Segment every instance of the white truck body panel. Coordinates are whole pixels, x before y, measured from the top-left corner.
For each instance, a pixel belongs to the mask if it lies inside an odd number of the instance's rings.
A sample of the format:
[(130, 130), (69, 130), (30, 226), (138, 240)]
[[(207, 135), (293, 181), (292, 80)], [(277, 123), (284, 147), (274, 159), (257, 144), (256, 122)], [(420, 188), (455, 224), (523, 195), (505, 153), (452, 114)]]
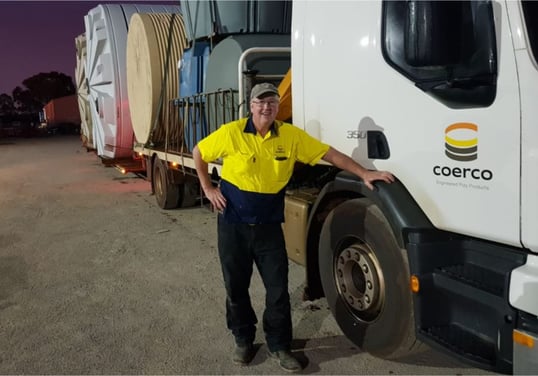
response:
[(524, 93), (521, 97), (521, 162), (521, 241), (523, 246), (534, 252), (538, 252), (538, 196), (537, 192), (538, 182), (538, 108), (537, 104), (538, 98), (538, 65), (531, 52), (529, 42), (526, 37), (525, 26), (523, 19), (521, 6), (519, 2), (512, 2), (508, 1), (507, 6), (511, 30), (514, 30), (512, 37), (514, 41), (515, 56), (517, 65), (519, 80), (521, 87), (520, 92)]
[[(515, 246), (521, 246), (520, 198), (520, 98), (514, 52), (510, 33), (505, 32), (509, 27), (506, 9), (495, 3), (497, 29), (504, 31), (497, 34), (499, 74), (496, 99), (488, 108), (451, 109), (414, 86), (412, 82), (388, 65), (381, 54), (381, 2), (331, 2), (330, 7), (324, 2), (309, 2), (294, 2), (292, 26), (292, 76), (294, 123), (370, 168), (390, 170), (401, 180), (430, 220), (437, 228)], [(478, 157), (476, 161), (460, 162), (451, 160), (445, 154), (445, 130), (449, 125), (461, 122), (472, 123), (478, 125)], [(386, 160), (367, 160), (367, 148), (362, 133), (367, 130), (383, 130), (388, 140), (391, 156)], [(466, 177), (447, 176), (455, 168), (468, 169)], [(390, 105), (395, 101), (406, 101), (397, 105)]]
[(521, 206), (522, 210), (521, 219), (522, 228), (521, 233), (523, 245), (534, 252), (538, 252), (538, 194), (537, 190), (538, 184), (538, 102), (538, 72), (536, 64), (532, 64), (529, 58), (529, 52), (525, 50), (516, 52), (516, 57), (518, 62), (519, 72), (523, 92), (528, 93), (522, 99), (521, 109), (522, 107), (522, 156), (521, 181), (522, 193)]
[(529, 255), (526, 264), (514, 269), (511, 274), (509, 297), (509, 301), (511, 305), (523, 311), (536, 315), (538, 315), (538, 298), (530, 291), (538, 291), (538, 279), (535, 277), (538, 276), (538, 256)]
[[(521, 241), (523, 246), (534, 252), (538, 252), (538, 233), (537, 229), (538, 217), (538, 196), (536, 192), (538, 185), (538, 109), (536, 102), (538, 95), (538, 65), (531, 52), (529, 42), (526, 38), (525, 25), (522, 18), (522, 10), (519, 2), (507, 2), (507, 8), (511, 29), (515, 31), (512, 34), (520, 84), (522, 93), (526, 93), (521, 98), (521, 162)], [(538, 315), (538, 300), (535, 295), (528, 292), (538, 290), (538, 257), (529, 255), (526, 264), (512, 271), (511, 275), (509, 295), (510, 304), (515, 307), (531, 314)]]

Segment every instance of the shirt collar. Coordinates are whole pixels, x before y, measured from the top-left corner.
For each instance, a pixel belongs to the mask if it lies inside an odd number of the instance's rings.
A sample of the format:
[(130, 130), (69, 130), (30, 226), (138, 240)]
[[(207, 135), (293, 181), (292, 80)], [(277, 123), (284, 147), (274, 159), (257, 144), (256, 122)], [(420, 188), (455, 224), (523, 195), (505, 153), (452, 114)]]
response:
[[(255, 127), (251, 116), (248, 118), (243, 132), (246, 133), (251, 133), (255, 135), (257, 134), (257, 131)], [(279, 129), (279, 123), (275, 120), (269, 129), (271, 131), (271, 135), (278, 136), (279, 134), (278, 127)]]

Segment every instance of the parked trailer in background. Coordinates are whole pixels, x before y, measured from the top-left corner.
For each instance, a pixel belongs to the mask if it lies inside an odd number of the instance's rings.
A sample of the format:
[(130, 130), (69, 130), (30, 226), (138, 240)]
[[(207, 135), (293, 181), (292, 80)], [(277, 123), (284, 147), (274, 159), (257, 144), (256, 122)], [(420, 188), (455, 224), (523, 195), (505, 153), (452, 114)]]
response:
[[(359, 179), (325, 164), (298, 167), (286, 191), (286, 221), (284, 225), (289, 258), (306, 267), (306, 298), (325, 297), (343, 333), (365, 351), (384, 358), (398, 358), (413, 353), (422, 342), (485, 369), (508, 373), (536, 374), (538, 370), (538, 140), (538, 28), (538, 3), (525, 1), (410, 1), (181, 1), (181, 13), (165, 17), (136, 15), (131, 18), (126, 50), (127, 88), (134, 135), (133, 156), (142, 164), (161, 208), (170, 209), (201, 199), (191, 152), (197, 141), (225, 122), (247, 114), (250, 87), (261, 81), (277, 83), (291, 115), (282, 117), (337, 148), (370, 169), (390, 170), (398, 179), (392, 184), (378, 183), (372, 192)], [(207, 172), (218, 185), (221, 165), (213, 162)]]
[(78, 100), (76, 95), (72, 95), (50, 100), (43, 108), (41, 118), (41, 122), (49, 133), (54, 133), (58, 132), (65, 133), (79, 133), (80, 129), (81, 119), (78, 104)]

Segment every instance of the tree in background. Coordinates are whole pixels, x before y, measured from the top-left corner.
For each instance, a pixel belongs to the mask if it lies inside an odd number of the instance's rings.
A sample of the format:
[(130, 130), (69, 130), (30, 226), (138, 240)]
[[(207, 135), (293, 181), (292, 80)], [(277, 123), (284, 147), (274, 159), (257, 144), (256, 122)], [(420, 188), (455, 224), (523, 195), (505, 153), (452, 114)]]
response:
[(41, 110), (43, 106), (40, 101), (35, 98), (30, 90), (24, 89), (18, 86), (13, 90), (13, 101), (16, 112), (21, 114), (26, 113), (37, 113)]
[(13, 114), (15, 112), (15, 108), (14, 104), (13, 99), (12, 97), (6, 94), (1, 94), (0, 97), (0, 114), (4, 114), (9, 115)]
[(17, 86), (13, 91), (11, 96), (4, 94), (0, 94), (0, 114), (7, 114), (9, 111), (21, 114), (26, 113), (37, 113), (41, 111), (44, 105), (53, 99), (75, 94), (76, 89), (71, 77), (59, 72), (51, 72), (47, 73), (40, 73), (23, 80), (23, 87)]
[(48, 73), (40, 73), (29, 78), (23, 81), (23, 85), (27, 88), (33, 98), (44, 105), (52, 99), (58, 98), (69, 95), (76, 94), (76, 89), (71, 77), (59, 72), (50, 72)]

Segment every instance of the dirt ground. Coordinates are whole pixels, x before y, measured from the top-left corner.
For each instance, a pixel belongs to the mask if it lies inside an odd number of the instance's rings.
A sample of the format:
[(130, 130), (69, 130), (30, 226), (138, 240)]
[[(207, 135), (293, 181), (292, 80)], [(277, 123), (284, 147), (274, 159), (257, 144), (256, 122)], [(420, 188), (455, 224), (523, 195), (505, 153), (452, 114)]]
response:
[[(224, 293), (216, 249), (216, 217), (209, 209), (199, 207), (166, 211), (159, 209), (151, 192), (149, 182), (133, 175), (122, 175), (112, 167), (105, 167), (95, 155), (82, 147), (78, 136), (56, 136), (45, 138), (0, 139), (0, 374), (279, 374), (283, 372), (267, 355), (262, 333), (259, 329), (256, 342), (262, 346), (250, 367), (238, 367), (231, 362), (232, 338), (225, 327), (224, 310)], [(304, 274), (303, 268), (290, 263), (290, 290), (292, 301), (295, 353), (306, 366), (304, 374), (486, 374), (429, 349), (418, 355), (398, 362), (381, 360), (362, 352), (342, 335), (323, 300), (312, 302), (301, 302)], [(256, 273), (251, 290), (254, 305), (259, 318), (263, 310), (264, 290)]]

